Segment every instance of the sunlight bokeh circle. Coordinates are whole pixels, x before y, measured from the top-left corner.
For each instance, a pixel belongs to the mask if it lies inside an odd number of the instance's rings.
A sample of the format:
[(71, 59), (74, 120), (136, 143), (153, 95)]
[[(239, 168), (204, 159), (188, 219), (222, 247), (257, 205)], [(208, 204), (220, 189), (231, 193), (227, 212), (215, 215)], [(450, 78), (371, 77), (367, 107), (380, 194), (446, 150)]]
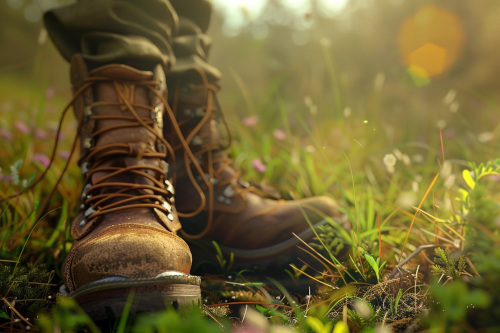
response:
[(453, 13), (445, 9), (432, 5), (425, 5), (404, 21), (399, 32), (398, 41), (399, 50), (404, 64), (412, 76), (417, 76), (421, 79), (427, 79), (445, 73), (457, 60), (460, 56), (462, 52), (465, 40), (465, 32), (460, 17)]

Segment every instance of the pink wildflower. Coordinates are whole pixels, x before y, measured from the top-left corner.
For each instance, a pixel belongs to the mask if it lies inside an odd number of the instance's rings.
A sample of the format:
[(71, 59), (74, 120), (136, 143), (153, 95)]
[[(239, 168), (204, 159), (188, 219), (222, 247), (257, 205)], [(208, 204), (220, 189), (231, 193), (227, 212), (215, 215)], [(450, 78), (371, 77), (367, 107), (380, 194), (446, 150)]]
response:
[(25, 123), (21, 121), (17, 121), (15, 124), (16, 128), (21, 132), (24, 134), (28, 134), (30, 131), (28, 127)]
[(37, 128), (35, 131), (35, 137), (37, 137), (39, 139), (47, 139), (48, 137), (48, 135), (46, 131), (42, 129)]
[(12, 133), (7, 129), (4, 128), (0, 128), (0, 135), (5, 139), (9, 141), (12, 141), (13, 137)]
[(60, 150), (59, 155), (60, 157), (66, 160), (69, 159), (70, 155), (70, 152), (65, 150), (61, 151)]
[(53, 98), (55, 94), (55, 88), (52, 86), (51, 86), (47, 88), (46, 93), (46, 99), (49, 100)]
[(253, 127), (257, 125), (259, 121), (259, 117), (255, 115), (254, 116), (244, 117), (242, 121), (244, 126), (249, 127)]
[(275, 129), (273, 133), (274, 137), (278, 140), (283, 141), (286, 139), (286, 132), (281, 129)]
[(50, 160), (46, 155), (42, 154), (34, 154), (33, 159), (34, 157), (34, 160), (39, 162), (40, 163), (46, 168), (49, 166), (50, 162)]
[(263, 173), (267, 170), (267, 166), (263, 164), (260, 158), (255, 158), (252, 162), (252, 164), (255, 170), (261, 173)]

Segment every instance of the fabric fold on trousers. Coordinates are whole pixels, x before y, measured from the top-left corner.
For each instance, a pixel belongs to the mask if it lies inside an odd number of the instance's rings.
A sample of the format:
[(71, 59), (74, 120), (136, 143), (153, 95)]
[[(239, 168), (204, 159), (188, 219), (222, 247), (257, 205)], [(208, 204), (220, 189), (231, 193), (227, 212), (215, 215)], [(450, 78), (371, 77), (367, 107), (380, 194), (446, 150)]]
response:
[(160, 63), (164, 67), (170, 80), (196, 80), (196, 74), (200, 68), (210, 81), (217, 81), (220, 77), (220, 72), (214, 67), (206, 63), (211, 40), (205, 33), (209, 25), (212, 9), (211, 1), (205, 0), (81, 0), (72, 4), (55, 8), (44, 14), (44, 23), (49, 35), (62, 56), (69, 61), (75, 53), (79, 53), (91, 68), (111, 63), (121, 63), (142, 69), (149, 69)]

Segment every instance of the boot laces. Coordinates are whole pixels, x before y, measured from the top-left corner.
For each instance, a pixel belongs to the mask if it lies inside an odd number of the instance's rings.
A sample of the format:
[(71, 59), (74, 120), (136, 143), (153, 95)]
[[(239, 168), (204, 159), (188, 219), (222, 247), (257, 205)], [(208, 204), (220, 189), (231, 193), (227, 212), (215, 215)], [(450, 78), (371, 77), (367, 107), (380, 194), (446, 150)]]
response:
[[(163, 137), (161, 130), (155, 129), (154, 125), (158, 120), (155, 114), (159, 111), (154, 106), (135, 103), (127, 99), (120, 87), (122, 82), (105, 77), (87, 77), (84, 81), (82, 86), (75, 94), (73, 101), (87, 89), (91, 89), (95, 83), (112, 82), (117, 98), (117, 102), (99, 101), (87, 105), (79, 120), (78, 137), (82, 131), (82, 127), (85, 122), (93, 121), (97, 122), (105, 120), (118, 121), (116, 125), (108, 126), (92, 132), (86, 142), (87, 153), (79, 159), (86, 184), (83, 191), (81, 209), (85, 210), (84, 217), (80, 225), (84, 226), (87, 220), (127, 208), (155, 208), (164, 212), (170, 220), (173, 220), (172, 204), (173, 200), (173, 187), (167, 178), (168, 166), (164, 161), (167, 151), (172, 149)], [(126, 143), (116, 143), (94, 146), (98, 137), (106, 134), (111, 135), (113, 131), (121, 129), (132, 129), (143, 128), (153, 134), (157, 149), (152, 149), (148, 144)], [(152, 80), (136, 81), (130, 88), (144, 87), (155, 95), (160, 96), (156, 88), (161, 82)], [(119, 108), (127, 113), (105, 115), (92, 114), (92, 109), (96, 107), (110, 107)], [(138, 108), (149, 110), (150, 117), (140, 116), (136, 110)], [(126, 161), (129, 156), (136, 159), (137, 163), (130, 163)], [(103, 176), (93, 182), (92, 177), (98, 173)], [(122, 161), (115, 164), (108, 161)], [(152, 159), (152, 164), (144, 162)]]
[[(186, 218), (194, 217), (203, 211), (206, 207), (208, 215), (205, 227), (202, 231), (196, 234), (189, 234), (183, 231), (184, 236), (193, 239), (198, 239), (207, 235), (212, 227), (214, 219), (214, 203), (215, 199), (214, 186), (226, 189), (222, 192), (229, 197), (237, 195), (245, 200), (244, 192), (252, 192), (262, 196), (275, 197), (275, 195), (256, 185), (241, 180), (241, 171), (236, 168), (227, 152), (231, 142), (231, 135), (227, 123), (216, 95), (219, 90), (218, 85), (209, 81), (206, 75), (201, 69), (197, 69), (202, 79), (201, 85), (192, 85), (186, 88), (192, 93), (203, 97), (194, 101), (189, 98), (183, 98), (178, 90), (175, 94), (171, 106), (173, 110), (177, 110), (179, 104), (190, 104), (197, 110), (201, 107), (201, 112), (194, 112), (194, 116), (200, 118), (196, 125), (191, 126), (189, 117), (181, 120), (177, 117), (178, 126), (188, 129), (185, 139), (189, 146), (183, 148), (183, 164), (188, 177), (191, 183), (196, 190), (200, 199), (200, 204), (195, 210), (188, 212), (178, 212), (178, 216)], [(219, 118), (224, 126), (227, 143), (223, 143), (221, 139), (215, 141), (210, 138), (201, 137), (202, 130), (207, 127), (214, 118)], [(203, 171), (198, 167), (203, 164)], [(174, 151), (178, 151), (178, 147), (174, 147)], [(200, 184), (207, 190), (203, 191)], [(211, 128), (208, 133), (213, 134)], [(189, 156), (193, 155), (194, 160)], [(229, 168), (231, 172), (226, 172)]]

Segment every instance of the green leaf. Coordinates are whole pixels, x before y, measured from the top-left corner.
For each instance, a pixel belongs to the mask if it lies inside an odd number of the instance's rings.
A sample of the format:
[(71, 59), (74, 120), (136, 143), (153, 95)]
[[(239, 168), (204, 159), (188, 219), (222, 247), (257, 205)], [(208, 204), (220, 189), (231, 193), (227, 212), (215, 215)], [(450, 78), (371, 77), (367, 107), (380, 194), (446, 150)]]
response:
[(333, 333), (349, 333), (349, 329), (347, 325), (343, 321), (339, 321), (335, 326)]
[(377, 281), (379, 281), (379, 267), (377, 263), (374, 258), (374, 257), (367, 253), (364, 254), (366, 260), (370, 265), (375, 273), (377, 278)]
[(464, 171), (463, 169), (462, 175), (464, 179), (464, 180), (471, 189), (474, 189), (476, 182), (473, 180), (471, 175), (470, 170), (465, 169)]
[(321, 321), (321, 320), (315, 317), (309, 316), (306, 319), (307, 324), (309, 325), (312, 330), (316, 333), (330, 333), (329, 330), (329, 325), (324, 325)]

